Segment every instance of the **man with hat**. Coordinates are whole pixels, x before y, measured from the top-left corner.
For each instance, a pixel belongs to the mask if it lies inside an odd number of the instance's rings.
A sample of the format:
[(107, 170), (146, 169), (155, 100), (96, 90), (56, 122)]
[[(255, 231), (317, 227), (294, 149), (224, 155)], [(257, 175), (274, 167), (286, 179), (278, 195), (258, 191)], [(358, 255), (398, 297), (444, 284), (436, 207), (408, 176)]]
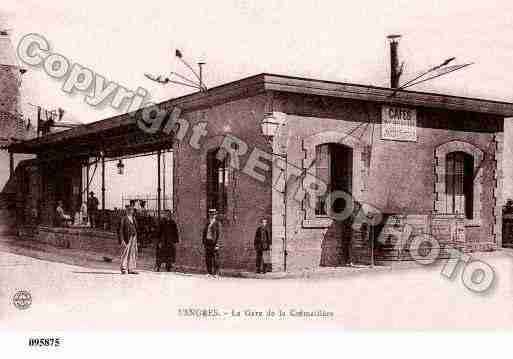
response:
[(87, 200), (87, 212), (89, 216), (89, 218), (90, 224), (92, 228), (96, 228), (97, 224), (97, 217), (98, 211), (99, 201), (96, 197), (93, 191), (91, 191)]
[(156, 258), (155, 271), (160, 271), (161, 264), (166, 262), (166, 270), (170, 272), (176, 260), (176, 245), (179, 241), (179, 233), (177, 224), (172, 217), (171, 212), (166, 212), (159, 222), (158, 236), (156, 250)]
[(121, 258), (120, 269), (122, 274), (139, 274), (136, 270), (137, 254), (138, 250), (137, 237), (138, 228), (134, 213), (134, 208), (130, 206), (126, 206), (126, 215), (122, 219), (118, 231), (118, 239), (121, 246)]
[(256, 231), (254, 239), (254, 246), (256, 253), (256, 273), (260, 273), (265, 274), (267, 270), (267, 266), (270, 262), (269, 258), (272, 241), (266, 218), (262, 218), (261, 222)]
[(209, 209), (208, 213), (209, 215), (209, 221), (205, 226), (203, 231), (202, 240), (205, 250), (206, 266), (208, 275), (212, 275), (217, 276), (219, 268), (219, 262), (218, 253), (220, 245), (220, 224), (217, 218), (217, 209)]

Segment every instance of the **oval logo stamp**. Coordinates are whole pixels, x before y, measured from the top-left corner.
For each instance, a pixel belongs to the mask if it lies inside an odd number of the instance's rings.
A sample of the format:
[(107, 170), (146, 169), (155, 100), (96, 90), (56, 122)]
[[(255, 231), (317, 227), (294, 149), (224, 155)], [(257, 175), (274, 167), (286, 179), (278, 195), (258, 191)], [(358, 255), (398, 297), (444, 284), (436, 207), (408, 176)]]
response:
[(12, 299), (12, 302), (15, 307), (20, 310), (24, 310), (29, 308), (31, 306), (32, 302), (32, 297), (29, 291), (23, 290), (18, 290), (14, 295)]

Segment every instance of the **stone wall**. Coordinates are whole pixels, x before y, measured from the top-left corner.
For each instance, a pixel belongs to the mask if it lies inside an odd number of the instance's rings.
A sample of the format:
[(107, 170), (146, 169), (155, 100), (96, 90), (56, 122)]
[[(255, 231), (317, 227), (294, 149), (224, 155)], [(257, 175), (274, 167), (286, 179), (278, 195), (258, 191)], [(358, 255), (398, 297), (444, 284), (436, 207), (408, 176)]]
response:
[[(244, 173), (243, 170), (250, 154), (255, 147), (271, 152), (266, 141), (261, 134), (260, 124), (266, 102), (266, 96), (257, 96), (230, 102), (207, 108), (185, 113), (184, 118), (189, 122), (189, 131), (174, 147), (174, 210), (180, 233), (180, 241), (177, 247), (177, 265), (203, 271), (205, 267), (204, 251), (202, 243), (202, 231), (207, 219), (207, 163), (206, 158), (207, 152), (220, 146), (225, 136), (232, 135), (243, 140), (248, 146), (247, 153), (239, 157), (238, 170), (231, 171), (228, 179), (227, 210), (224, 215), (222, 227), (222, 246), (220, 252), (220, 266), (224, 268), (255, 271), (254, 235), (260, 219), (264, 217), (271, 218), (271, 190), (270, 181), (271, 171), (262, 172), (266, 181), (261, 182)], [(203, 121), (207, 124), (207, 133), (201, 140), (198, 149), (191, 145), (192, 128)]]
[[(285, 121), (288, 144), (286, 154), (289, 174), (295, 173), (287, 184), (286, 209), (282, 184), (273, 190), (271, 183), (260, 183), (244, 173), (235, 170), (228, 196), (228, 207), (223, 228), (223, 249), (221, 253), (221, 266), (228, 268), (254, 270), (253, 234), (261, 216), (272, 216), (273, 242), (273, 270), (284, 270), (284, 244), (287, 240), (287, 270), (296, 270), (340, 263), (340, 247), (337, 231), (329, 218), (315, 218), (306, 197), (302, 195), (302, 177), (297, 174), (314, 171), (310, 167), (314, 145), (330, 142), (335, 138), (353, 149), (353, 197), (357, 200), (371, 205), (386, 213), (395, 213), (403, 215), (431, 215), (437, 212), (437, 164), (436, 149), (448, 142), (455, 141), (479, 150), (482, 156), (477, 158), (481, 173), (479, 180), (479, 223), (466, 223), (465, 234), (469, 251), (488, 249), (496, 240), (494, 236), (497, 177), (496, 138), (502, 131), (502, 119), (492, 116), (422, 108), (417, 108), (417, 142), (390, 141), (381, 139), (381, 104), (375, 103), (279, 93), (272, 96), (266, 95), (257, 96), (187, 113), (186, 117), (191, 127), (202, 121), (207, 122), (208, 136), (203, 139), (200, 150), (191, 148), (187, 137), (175, 146), (175, 207), (183, 241), (178, 246), (178, 265), (204, 268), (203, 248), (201, 244), (201, 231), (206, 219), (206, 152), (218, 146), (226, 134), (231, 134), (245, 141), (251, 150), (254, 145), (270, 153), (271, 149), (261, 135), (260, 124), (264, 114), (270, 111)], [(370, 245), (364, 232), (357, 229), (353, 239), (355, 260), (364, 263), (370, 262)], [(274, 159), (272, 184), (276, 184), (280, 172), (276, 163), (283, 159)], [(240, 165), (242, 169), (248, 157), (243, 155)], [(280, 153), (276, 147), (272, 151)]]
[(34, 240), (62, 248), (66, 248), (86, 250), (103, 254), (110, 255), (115, 257), (119, 255), (120, 251), (120, 246), (116, 234), (109, 232), (99, 231), (94, 229), (84, 228), (57, 228), (53, 227), (39, 226), (34, 236)]
[[(325, 98), (303, 95), (279, 94), (275, 100), (275, 110), (285, 114), (289, 133), (288, 159), (289, 167), (314, 173), (315, 169), (307, 167), (312, 155), (311, 143), (333, 142), (333, 138), (343, 139), (343, 143), (353, 149), (353, 181), (356, 185), (352, 194), (355, 199), (376, 207), (384, 213), (396, 213), (404, 215), (430, 215), (436, 212), (437, 189), (436, 149), (446, 143), (453, 141), (478, 149), (483, 154), (478, 160), (479, 169), (479, 213), (480, 223), (468, 223), (465, 229), (468, 250), (487, 250), (495, 247), (498, 239), (494, 237), (494, 228), (498, 219), (495, 215), (500, 174), (497, 170), (498, 158), (495, 154), (503, 129), (503, 119), (488, 115), (422, 108), (417, 108), (417, 142), (382, 140), (381, 135), (381, 105), (350, 100)], [(329, 256), (333, 256), (340, 244), (333, 240), (332, 220), (324, 218), (312, 218), (308, 211), (310, 205), (302, 194), (302, 179), (293, 179), (289, 187), (287, 212), (288, 264), (290, 269), (301, 269), (318, 266)], [(359, 244), (361, 254), (366, 250)], [(355, 243), (360, 240), (358, 234), (355, 238)], [(329, 255), (325, 251), (333, 251)]]

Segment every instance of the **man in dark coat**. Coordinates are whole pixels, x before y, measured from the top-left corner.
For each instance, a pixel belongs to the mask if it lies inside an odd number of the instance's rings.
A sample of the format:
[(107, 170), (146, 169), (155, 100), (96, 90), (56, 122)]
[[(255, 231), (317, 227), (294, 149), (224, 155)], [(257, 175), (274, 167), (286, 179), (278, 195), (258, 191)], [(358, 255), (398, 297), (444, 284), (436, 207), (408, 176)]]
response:
[(161, 219), (159, 228), (158, 233), (157, 248), (156, 253), (156, 266), (155, 270), (160, 271), (161, 264), (166, 262), (166, 270), (170, 271), (175, 261), (176, 255), (176, 250), (175, 246), (179, 241), (179, 237), (178, 228), (176, 223), (170, 214)]
[(137, 241), (137, 229), (138, 231), (137, 223), (135, 219), (133, 207), (128, 206), (126, 209), (126, 215), (121, 220), (120, 226), (118, 230), (118, 236), (121, 247), (121, 263), (120, 268), (122, 274), (139, 274), (136, 270), (136, 265), (138, 248)]
[(264, 262), (263, 257), (264, 251), (269, 251), (271, 247), (272, 240), (267, 224), (267, 219), (263, 218), (260, 225), (257, 229), (255, 235), (254, 242), (254, 246), (256, 253), (256, 273), (266, 273), (266, 266)]
[(202, 238), (202, 242), (204, 246), (205, 250), (205, 254), (206, 264), (208, 274), (216, 276), (218, 274), (219, 266), (219, 262), (218, 253), (220, 246), (220, 225), (217, 219), (217, 211), (214, 209), (209, 209), (209, 222), (205, 226), (203, 230)]
[(341, 235), (341, 249), (342, 265), (353, 267), (353, 237), (355, 233), (353, 226), (357, 217), (357, 215), (361, 209), (362, 205), (359, 201), (353, 201), (353, 210), (349, 216), (340, 222), (339, 222), (342, 228)]
[(97, 226), (98, 213), (99, 201), (98, 199), (95, 195), (93, 191), (91, 191), (87, 200), (87, 212), (89, 216), (89, 218), (90, 224), (92, 228), (96, 228)]

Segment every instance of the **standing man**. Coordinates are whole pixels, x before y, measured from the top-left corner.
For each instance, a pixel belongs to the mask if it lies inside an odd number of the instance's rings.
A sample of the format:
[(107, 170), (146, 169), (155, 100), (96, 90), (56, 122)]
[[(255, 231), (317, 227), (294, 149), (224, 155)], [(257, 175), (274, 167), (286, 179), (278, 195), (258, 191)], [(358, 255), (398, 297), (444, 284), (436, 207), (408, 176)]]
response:
[(134, 208), (129, 206), (126, 209), (126, 215), (122, 219), (118, 230), (119, 240), (121, 247), (121, 266), (120, 264), (121, 274), (139, 274), (136, 270), (137, 253), (138, 249), (137, 242), (137, 225), (134, 214)]
[(353, 226), (359, 212), (361, 208), (361, 203), (354, 201), (353, 203), (354, 207), (352, 212), (350, 216), (340, 222), (342, 229), (341, 233), (341, 237), (342, 262), (344, 266), (353, 267), (353, 237), (355, 233)]
[(209, 222), (205, 226), (203, 232), (202, 240), (205, 250), (206, 264), (208, 275), (212, 275), (217, 276), (219, 268), (219, 262), (218, 253), (220, 245), (220, 225), (217, 219), (217, 211), (214, 209), (209, 209)]
[(88, 198), (87, 203), (87, 211), (89, 215), (90, 223), (92, 228), (96, 228), (97, 224), (97, 217), (99, 202), (93, 191), (91, 191)]
[(158, 233), (156, 256), (156, 272), (160, 271), (161, 264), (166, 262), (166, 270), (170, 272), (174, 264), (176, 256), (176, 250), (175, 246), (179, 241), (178, 226), (171, 216), (171, 213), (166, 213), (160, 222), (160, 225)]
[(254, 242), (254, 246), (256, 253), (256, 273), (266, 273), (266, 264), (264, 260), (264, 253), (268, 255), (272, 242), (269, 230), (267, 224), (267, 219), (262, 217), (261, 223), (257, 229), (255, 235)]

